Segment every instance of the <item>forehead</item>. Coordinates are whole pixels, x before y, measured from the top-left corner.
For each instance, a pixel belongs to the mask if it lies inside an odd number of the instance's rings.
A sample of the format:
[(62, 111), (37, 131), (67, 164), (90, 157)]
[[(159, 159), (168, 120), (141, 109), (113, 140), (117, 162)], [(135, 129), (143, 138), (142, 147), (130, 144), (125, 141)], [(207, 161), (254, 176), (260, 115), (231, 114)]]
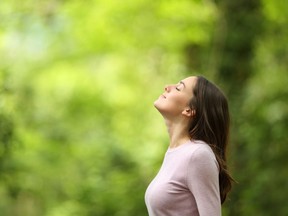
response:
[(186, 87), (192, 90), (194, 87), (197, 81), (197, 77), (193, 76), (189, 76), (191, 77), (188, 77), (182, 80), (185, 84)]

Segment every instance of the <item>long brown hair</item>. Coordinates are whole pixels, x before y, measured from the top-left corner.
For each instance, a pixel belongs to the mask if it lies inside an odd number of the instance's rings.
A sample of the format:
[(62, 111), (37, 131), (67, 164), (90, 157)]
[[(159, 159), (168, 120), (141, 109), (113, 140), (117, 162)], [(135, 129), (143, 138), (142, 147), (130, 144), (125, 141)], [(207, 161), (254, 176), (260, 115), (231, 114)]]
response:
[(229, 173), (227, 169), (226, 158), (226, 149), (228, 144), (229, 134), (230, 121), (228, 104), (227, 100), (225, 96), (219, 88), (210, 82), (202, 76), (197, 76), (197, 80), (193, 90), (193, 96), (189, 103), (191, 109), (195, 110), (195, 115), (189, 126), (189, 133), (192, 139), (197, 140), (201, 140), (209, 144), (213, 151), (216, 157), (216, 159), (219, 165), (219, 179), (220, 193), (221, 203), (223, 204), (229, 191), (231, 190), (232, 186), (233, 179)]

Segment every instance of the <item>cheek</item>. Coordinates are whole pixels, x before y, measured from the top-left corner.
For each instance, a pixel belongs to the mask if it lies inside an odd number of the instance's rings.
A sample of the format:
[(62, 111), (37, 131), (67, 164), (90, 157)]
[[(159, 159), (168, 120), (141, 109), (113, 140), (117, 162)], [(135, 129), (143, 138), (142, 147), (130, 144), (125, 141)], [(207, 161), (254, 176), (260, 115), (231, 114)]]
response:
[(186, 107), (188, 103), (188, 98), (184, 96), (181, 97), (177, 96), (174, 96), (168, 99), (170, 99), (169, 101), (170, 103), (175, 105), (175, 106), (179, 107), (183, 108), (181, 107)]

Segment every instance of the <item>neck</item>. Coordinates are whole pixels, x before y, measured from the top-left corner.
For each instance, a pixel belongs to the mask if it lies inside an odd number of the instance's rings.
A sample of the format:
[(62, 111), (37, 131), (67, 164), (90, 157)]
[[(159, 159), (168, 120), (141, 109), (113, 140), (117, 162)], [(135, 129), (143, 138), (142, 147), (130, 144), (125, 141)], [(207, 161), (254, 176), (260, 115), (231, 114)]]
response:
[[(170, 142), (169, 146), (170, 148), (174, 148), (179, 146), (191, 140), (186, 125), (188, 125), (188, 123), (184, 122), (186, 123), (179, 121), (181, 122), (176, 122), (170, 121), (166, 119), (165, 121), (167, 129), (169, 136)], [(186, 126), (183, 126), (184, 125)]]

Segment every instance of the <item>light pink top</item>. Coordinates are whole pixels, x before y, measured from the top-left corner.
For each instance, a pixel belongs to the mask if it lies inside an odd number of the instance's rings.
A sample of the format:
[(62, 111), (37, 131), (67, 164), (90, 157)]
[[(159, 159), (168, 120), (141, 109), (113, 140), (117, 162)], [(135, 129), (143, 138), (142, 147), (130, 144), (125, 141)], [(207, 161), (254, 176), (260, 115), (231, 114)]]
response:
[(175, 148), (167, 150), (162, 166), (157, 175), (147, 188), (145, 195), (145, 202), (150, 216), (217, 216), (221, 215), (221, 205), (219, 189), (219, 171), (217, 162), (214, 154), (209, 145), (201, 141), (190, 141)]

